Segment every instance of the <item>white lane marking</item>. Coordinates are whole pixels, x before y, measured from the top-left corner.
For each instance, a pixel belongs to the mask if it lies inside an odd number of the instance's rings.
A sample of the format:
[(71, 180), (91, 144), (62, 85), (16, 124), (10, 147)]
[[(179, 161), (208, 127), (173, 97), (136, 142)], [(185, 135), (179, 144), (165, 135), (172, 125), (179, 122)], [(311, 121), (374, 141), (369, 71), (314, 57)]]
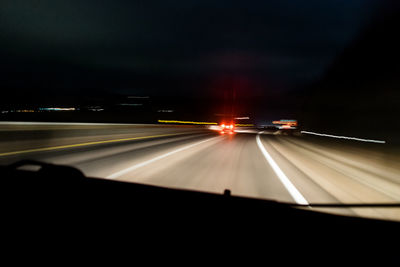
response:
[(267, 151), (262, 143), (260, 139), (260, 134), (264, 133), (263, 132), (259, 132), (256, 137), (257, 144), (259, 148), (270, 165), (282, 183), (288, 191), (294, 200), (299, 204), (306, 205), (310, 205), (307, 201), (291, 182), (289, 179), (280, 168)]
[(119, 177), (129, 172), (139, 168), (155, 162), (159, 160), (167, 157), (174, 154), (188, 149), (206, 142), (219, 137), (213, 137), (208, 139), (189, 145), (183, 147), (172, 151), (143, 162), (139, 163), (127, 168), (107, 176), (108, 179), (114, 179)]
[(387, 142), (385, 141), (379, 140), (367, 139), (357, 138), (355, 137), (339, 136), (327, 134), (318, 133), (306, 131), (301, 131), (301, 133), (307, 134), (320, 136), (327, 137), (342, 139), (352, 140), (366, 142), (379, 143), (383, 144)]

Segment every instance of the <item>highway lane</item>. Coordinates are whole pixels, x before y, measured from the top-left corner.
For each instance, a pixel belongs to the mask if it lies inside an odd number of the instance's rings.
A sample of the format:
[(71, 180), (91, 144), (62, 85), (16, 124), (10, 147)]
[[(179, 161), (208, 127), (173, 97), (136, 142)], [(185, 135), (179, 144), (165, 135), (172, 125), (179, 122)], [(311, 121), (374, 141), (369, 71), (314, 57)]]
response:
[(205, 130), (198, 127), (185, 126), (169, 127), (162, 125), (106, 124), (74, 123), (14, 123), (0, 122), (0, 154), (16, 151), (21, 151), (39, 148), (78, 144), (89, 142), (110, 140), (146, 136), (156, 136), (168, 134), (181, 134)]
[[(198, 127), (172, 127), (152, 125), (17, 125), (0, 125), (0, 164), (4, 165), (26, 158), (74, 166), (81, 170), (88, 176), (128, 181), (161, 186), (220, 193), (227, 189), (234, 195), (270, 199), (293, 203), (300, 203), (295, 191), (308, 203), (400, 203), (400, 173), (396, 153), (384, 154), (376, 147), (364, 146), (347, 142), (313, 138), (282, 136), (272, 132), (258, 133), (256, 131), (237, 133), (233, 135), (221, 135), (217, 132)], [(314, 210), (387, 219), (400, 220), (400, 208), (338, 208), (334, 209), (314, 208)], [(268, 161), (262, 147), (274, 162)], [(36, 150), (43, 147), (54, 148), (47, 150)], [(279, 172), (282, 172), (284, 177), (280, 177)]]
[[(362, 203), (366, 204), (381, 203), (400, 203), (400, 169), (397, 163), (398, 158), (395, 154), (383, 153), (381, 147), (373, 147), (362, 144), (332, 140), (311, 139), (296, 137), (270, 135), (263, 138), (265, 145), (287, 175), (292, 178), (294, 184), (310, 203), (327, 203), (324, 198), (315, 195), (314, 190), (306, 183), (311, 181), (322, 191), (327, 192), (340, 203)], [(353, 208), (349, 210), (355, 215), (386, 219), (400, 220), (400, 208)], [(340, 213), (345, 210), (338, 210)]]

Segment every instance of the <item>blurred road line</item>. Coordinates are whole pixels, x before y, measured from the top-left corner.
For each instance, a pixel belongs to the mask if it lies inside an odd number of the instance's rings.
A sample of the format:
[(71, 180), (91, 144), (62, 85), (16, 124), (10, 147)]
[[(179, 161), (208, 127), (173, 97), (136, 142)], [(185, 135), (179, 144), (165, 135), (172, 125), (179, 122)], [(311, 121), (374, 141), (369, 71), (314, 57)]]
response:
[(307, 134), (319, 136), (326, 137), (342, 139), (353, 140), (357, 141), (366, 142), (376, 143), (385, 144), (386, 142), (387, 141), (380, 140), (366, 139), (353, 137), (341, 136), (326, 134), (312, 132), (306, 131), (301, 131), (302, 134)]
[(267, 151), (262, 143), (260, 139), (260, 135), (264, 132), (263, 131), (258, 133), (256, 137), (257, 145), (267, 161), (270, 165), (282, 183), (293, 198), (298, 204), (305, 205), (309, 205), (308, 201), (307, 201), (297, 189), (291, 182), (289, 179), (283, 172), (280, 168)]
[(173, 123), (182, 124), (187, 124), (204, 125), (216, 125), (219, 123), (213, 122), (204, 122), (188, 121), (171, 120), (158, 120), (159, 123), (170, 123), (175, 124)]
[(148, 136), (134, 137), (130, 138), (116, 139), (89, 142), (74, 144), (58, 146), (48, 147), (39, 148), (31, 149), (16, 151), (0, 153), (0, 157), (5, 156), (28, 153), (37, 152), (48, 151), (62, 149), (78, 147), (102, 144), (120, 142), (126, 141), (139, 140), (146, 139), (163, 137), (170, 136), (182, 135), (182, 133), (176, 133), (174, 134), (167, 134)]
[(117, 178), (129, 172), (139, 168), (147, 165), (174, 154), (188, 149), (211, 140), (220, 137), (213, 137), (190, 145), (188, 145), (161, 155), (153, 158), (149, 160), (139, 163), (127, 168), (117, 172), (106, 177), (109, 179), (112, 179)]

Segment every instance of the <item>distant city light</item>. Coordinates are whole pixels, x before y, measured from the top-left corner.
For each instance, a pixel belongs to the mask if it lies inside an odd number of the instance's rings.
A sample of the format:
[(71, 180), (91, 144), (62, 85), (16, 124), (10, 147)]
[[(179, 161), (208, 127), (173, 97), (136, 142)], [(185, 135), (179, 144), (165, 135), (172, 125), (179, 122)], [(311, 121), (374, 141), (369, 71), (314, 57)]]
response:
[(98, 107), (88, 107), (89, 112), (90, 111), (94, 111), (99, 112), (100, 111), (104, 111), (104, 108)]
[(297, 120), (290, 120), (282, 119), (280, 120), (271, 122), (274, 124), (285, 125), (293, 126), (297, 126), (298, 125)]
[(32, 113), (36, 111), (32, 109), (25, 109), (21, 110), (17, 109), (18, 110), (11, 109), (13, 110), (2, 110), (1, 113), (4, 114), (11, 112), (12, 113)]
[(31, 110), (27, 110), (26, 109), (22, 110), (15, 110), (15, 112), (24, 113), (29, 113), (34, 112), (36, 111), (29, 109)]
[(76, 108), (72, 107), (67, 108), (53, 107), (49, 107), (47, 108), (39, 108), (40, 111), (73, 111), (77, 110)]

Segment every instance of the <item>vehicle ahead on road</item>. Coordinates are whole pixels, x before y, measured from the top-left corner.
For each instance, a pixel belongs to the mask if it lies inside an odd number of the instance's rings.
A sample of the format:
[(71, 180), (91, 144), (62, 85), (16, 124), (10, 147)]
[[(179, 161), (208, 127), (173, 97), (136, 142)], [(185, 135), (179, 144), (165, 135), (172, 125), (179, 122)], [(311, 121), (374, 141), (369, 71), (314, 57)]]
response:
[(227, 133), (229, 134), (233, 134), (235, 129), (235, 124), (233, 122), (229, 123), (226, 123), (224, 122), (220, 124), (220, 130), (221, 128), (220, 133), (223, 134)]

